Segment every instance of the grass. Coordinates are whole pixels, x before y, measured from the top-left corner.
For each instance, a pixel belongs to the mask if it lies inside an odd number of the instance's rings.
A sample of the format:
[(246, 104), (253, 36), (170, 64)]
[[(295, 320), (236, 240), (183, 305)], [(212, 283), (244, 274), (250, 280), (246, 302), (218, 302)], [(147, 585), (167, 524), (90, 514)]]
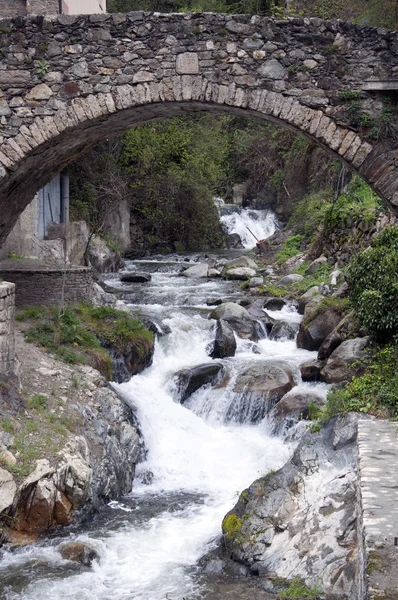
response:
[(314, 600), (318, 598), (322, 595), (322, 590), (317, 587), (313, 587), (309, 588), (300, 577), (295, 577), (290, 583), (288, 587), (278, 594), (278, 598), (282, 599), (299, 600)]
[(297, 234), (292, 236), (288, 237), (282, 245), (281, 249), (276, 253), (275, 257), (279, 266), (285, 262), (300, 252), (300, 247), (304, 237), (303, 235)]
[(45, 395), (41, 394), (34, 394), (30, 399), (27, 404), (28, 408), (31, 409), (42, 411), (47, 407), (47, 398)]
[(17, 313), (17, 319), (21, 321), (32, 321), (32, 325), (24, 335), (27, 342), (38, 344), (52, 352), (60, 359), (68, 364), (89, 364), (100, 371), (108, 379), (112, 378), (112, 360), (107, 348), (112, 347), (123, 353), (128, 345), (133, 345), (140, 356), (144, 355), (149, 345), (153, 343), (154, 334), (145, 328), (138, 319), (134, 318), (127, 313), (110, 307), (94, 307), (86, 303), (82, 303), (75, 307), (65, 307), (60, 317), (57, 310), (45, 308), (33, 307), (22, 309)]
[(5, 418), (1, 418), (0, 421), (0, 429), (5, 432), (10, 433), (10, 434), (14, 432), (14, 426), (13, 422), (9, 419)]

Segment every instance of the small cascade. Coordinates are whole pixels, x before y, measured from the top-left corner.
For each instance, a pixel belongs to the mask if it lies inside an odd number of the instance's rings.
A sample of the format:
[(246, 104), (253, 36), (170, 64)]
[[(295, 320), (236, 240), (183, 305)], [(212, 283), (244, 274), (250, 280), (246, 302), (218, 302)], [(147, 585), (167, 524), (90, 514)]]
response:
[(226, 205), (221, 208), (221, 215), (220, 219), (224, 226), (228, 234), (238, 234), (244, 247), (248, 249), (253, 248), (257, 241), (265, 239), (273, 235), (277, 227), (276, 215), (271, 210), (257, 210), (231, 205)]

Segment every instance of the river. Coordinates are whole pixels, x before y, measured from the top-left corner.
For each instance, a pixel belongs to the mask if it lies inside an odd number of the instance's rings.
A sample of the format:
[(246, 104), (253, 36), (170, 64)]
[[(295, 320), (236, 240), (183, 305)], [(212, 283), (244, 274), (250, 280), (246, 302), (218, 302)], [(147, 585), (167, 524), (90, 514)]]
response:
[[(5, 552), (0, 563), (0, 584), (4, 588), (1, 597), (7, 600), (177, 600), (216, 599), (218, 591), (200, 571), (197, 561), (218, 543), (222, 518), (236, 502), (237, 494), (257, 478), (284, 465), (293, 448), (281, 438), (269, 435), (266, 420), (254, 425), (229, 409), (233, 400), (232, 387), (237, 374), (249, 365), (277, 358), (287, 362), (294, 372), (300, 387), (299, 363), (315, 357), (316, 353), (298, 350), (294, 340), (261, 339), (257, 344), (239, 339), (236, 356), (222, 360), (230, 382), (224, 387), (202, 388), (193, 394), (184, 406), (177, 402), (173, 375), (180, 370), (210, 361), (206, 350), (214, 338), (215, 322), (207, 318), (210, 309), (207, 303), (218, 298), (239, 300), (243, 295), (236, 283), (219, 279), (193, 280), (177, 276), (185, 263), (203, 259), (200, 255), (179, 256), (173, 255), (129, 262), (126, 268), (151, 273), (153, 279), (148, 283), (123, 286), (125, 300), (131, 308), (154, 320), (163, 332), (157, 342), (152, 366), (126, 383), (115, 385), (116, 389), (136, 411), (146, 446), (145, 460), (139, 464), (132, 492), (119, 503), (114, 502), (89, 524), (47, 537), (37, 544), (11, 552)], [(55, 548), (65, 539), (90, 541), (101, 557), (90, 569), (82, 569), (62, 559)], [(292, 306), (271, 314), (277, 318), (299, 321), (300, 317)], [(230, 596), (225, 592), (222, 598), (247, 598), (244, 591)], [(121, 286), (115, 277), (108, 277), (108, 284)]]

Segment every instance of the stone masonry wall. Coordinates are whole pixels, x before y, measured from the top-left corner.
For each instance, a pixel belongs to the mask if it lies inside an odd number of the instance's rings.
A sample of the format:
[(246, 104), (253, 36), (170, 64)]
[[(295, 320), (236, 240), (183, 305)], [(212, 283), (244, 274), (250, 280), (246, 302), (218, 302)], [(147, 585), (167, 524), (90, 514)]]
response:
[(0, 285), (0, 376), (9, 374), (14, 370), (15, 348), (15, 334), (14, 325), (15, 303), (15, 284), (3, 281)]
[[(337, 21), (323, 21), (319, 19), (269, 19), (256, 16), (200, 13), (190, 14), (163, 14), (138, 11), (126, 14), (34, 16), (6, 21), (0, 30), (0, 241), (4, 239), (35, 192), (71, 161), (93, 145), (128, 128), (158, 119), (199, 111), (223, 112), (268, 120), (299, 132), (342, 159), (350, 168), (358, 171), (386, 201), (398, 208), (398, 144), (391, 128), (375, 138), (370, 136), (369, 119), (381, 119), (382, 99), (373, 91), (378, 82), (397, 85), (398, 32)], [(352, 125), (352, 92), (359, 110), (366, 114), (359, 124)]]
[[(0, 277), (5, 278), (12, 282), (13, 289), (15, 283), (15, 297), (17, 306), (56, 306), (60, 304), (62, 296), (62, 287), (65, 282), (64, 297), (65, 304), (74, 304), (84, 300), (90, 301), (92, 296), (93, 282), (91, 269), (86, 267), (73, 267), (64, 274), (61, 270), (38, 271), (18, 270), (8, 270), (0, 273)], [(1, 326), (1, 308), (0, 310), (0, 328)]]

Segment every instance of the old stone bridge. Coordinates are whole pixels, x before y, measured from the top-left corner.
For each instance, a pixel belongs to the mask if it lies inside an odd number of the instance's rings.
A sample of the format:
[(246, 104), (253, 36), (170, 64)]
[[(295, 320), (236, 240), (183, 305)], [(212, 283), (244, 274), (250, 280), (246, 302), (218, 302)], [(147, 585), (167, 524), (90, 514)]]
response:
[[(194, 111), (220, 111), (261, 118), (294, 129), (333, 153), (361, 175), (391, 206), (398, 207), (398, 152), (395, 140), (394, 97), (398, 67), (398, 33), (341, 22), (324, 22), (317, 18), (276, 20), (247, 15), (199, 14), (164, 14), (136, 12), (127, 14), (46, 17), (32, 16), (0, 21), (0, 244), (35, 192), (70, 162), (96, 143), (135, 125)], [(390, 103), (386, 109), (386, 96)]]

